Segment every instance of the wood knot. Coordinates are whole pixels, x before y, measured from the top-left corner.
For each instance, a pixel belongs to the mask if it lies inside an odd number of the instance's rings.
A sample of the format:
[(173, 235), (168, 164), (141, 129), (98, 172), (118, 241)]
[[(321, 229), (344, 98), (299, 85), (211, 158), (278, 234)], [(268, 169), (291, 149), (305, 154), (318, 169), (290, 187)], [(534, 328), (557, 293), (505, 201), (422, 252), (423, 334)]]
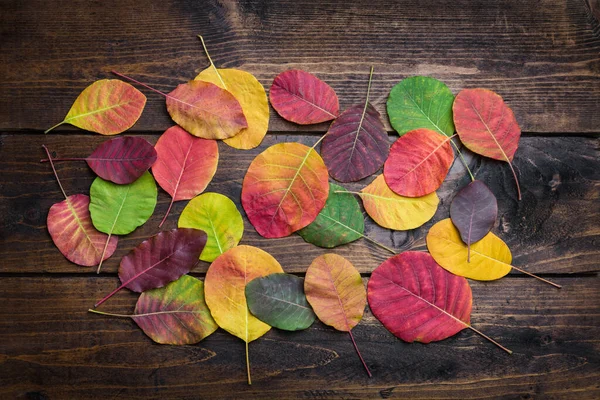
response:
[(560, 174), (556, 173), (554, 173), (552, 179), (548, 184), (550, 187), (552, 191), (556, 191), (558, 187), (559, 187), (561, 183), (561, 179)]

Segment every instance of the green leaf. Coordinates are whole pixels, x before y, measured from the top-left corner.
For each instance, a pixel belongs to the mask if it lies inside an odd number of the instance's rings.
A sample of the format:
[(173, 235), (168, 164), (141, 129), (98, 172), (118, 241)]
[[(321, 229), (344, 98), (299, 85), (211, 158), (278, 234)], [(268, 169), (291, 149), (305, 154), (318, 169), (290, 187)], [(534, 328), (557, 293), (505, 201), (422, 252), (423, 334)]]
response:
[(256, 278), (246, 285), (245, 293), (248, 306), (252, 314), (262, 321), (276, 328), (291, 331), (306, 329), (311, 326), (316, 317), (304, 294), (304, 280), (298, 276), (282, 273), (275, 273), (264, 277)]
[(403, 80), (392, 88), (387, 101), (387, 110), (391, 125), (401, 136), (409, 131), (420, 128), (427, 128), (438, 132), (446, 136), (452, 136), (455, 130), (453, 121), (452, 110), (454, 96), (448, 87), (443, 83), (433, 78), (421, 76), (415, 76)]
[(190, 201), (181, 214), (178, 223), (178, 228), (192, 228), (205, 231), (208, 235), (208, 239), (205, 247), (200, 256), (200, 260), (211, 262), (215, 260), (220, 254), (233, 247), (237, 246), (243, 235), (244, 227), (242, 216), (234, 203), (227, 197), (218, 193), (207, 192), (196, 197)]
[(344, 193), (335, 193), (338, 192), (347, 192), (347, 190), (341, 186), (329, 182), (330, 187), (329, 194), (325, 206), (311, 224), (297, 232), (306, 241), (320, 247), (331, 248), (354, 241), (362, 237), (364, 232), (364, 218), (358, 202), (354, 197)]

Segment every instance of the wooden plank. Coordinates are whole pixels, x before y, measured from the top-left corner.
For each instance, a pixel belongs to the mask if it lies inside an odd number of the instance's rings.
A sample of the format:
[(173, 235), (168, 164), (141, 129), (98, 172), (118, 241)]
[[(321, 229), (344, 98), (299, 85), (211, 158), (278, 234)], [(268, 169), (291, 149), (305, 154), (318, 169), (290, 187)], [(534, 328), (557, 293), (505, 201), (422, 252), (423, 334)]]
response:
[[(506, 278), (494, 283), (472, 282), (474, 301), (472, 324), (514, 351), (510, 356), (469, 330), (443, 341), (426, 345), (405, 343), (394, 337), (367, 311), (363, 320), (354, 330), (356, 340), (373, 374), (372, 380), (367, 377), (346, 335), (318, 322), (306, 331), (292, 333), (273, 330), (249, 345), (254, 385), (246, 385), (243, 342), (221, 330), (195, 346), (166, 346), (153, 344), (131, 320), (104, 317), (87, 313), (88, 307), (117, 284), (116, 279), (105, 277), (36, 277), (3, 278), (0, 283), (0, 398), (93, 398), (336, 398), (572, 398), (593, 399), (600, 395), (597, 383), (600, 378), (600, 281), (597, 277), (559, 278), (562, 290), (539, 286), (526, 279)], [(103, 306), (104, 311), (131, 313), (137, 295), (123, 291)]]
[[(598, 202), (600, 182), (598, 138), (560, 138), (524, 137), (516, 154), (515, 165), (520, 177), (524, 200), (517, 201), (514, 181), (507, 164), (466, 153), (467, 158), (477, 177), (487, 183), (498, 198), (499, 215), (494, 232), (507, 242), (514, 254), (514, 265), (539, 273), (567, 273), (597, 271), (600, 252), (597, 242), (600, 235)], [(0, 240), (1, 272), (91, 272), (92, 269), (75, 266), (66, 260), (52, 243), (46, 229), (47, 212), (52, 204), (64, 200), (49, 166), (38, 162), (46, 155), (41, 148), (43, 142), (59, 156), (68, 157), (86, 156), (106, 138), (96, 135), (28, 135), (26, 141), (21, 134), (2, 134), (0, 151), (0, 215), (4, 216)], [(364, 239), (333, 250), (325, 250), (306, 243), (297, 235), (275, 240), (260, 237), (245, 217), (245, 230), (242, 243), (260, 247), (273, 254), (289, 272), (303, 272), (315, 256), (331, 251), (347, 256), (362, 272), (369, 272), (392, 254)], [(434, 222), (448, 217), (450, 201), (460, 187), (469, 182), (462, 163), (456, 161), (446, 181), (438, 192), (441, 199), (438, 211), (432, 220), (420, 228), (409, 231), (392, 231), (379, 227), (366, 216), (366, 235), (398, 251), (410, 249), (425, 250), (425, 235)], [(233, 199), (241, 211), (240, 200), (241, 184), (247, 167), (257, 154), (273, 143), (298, 140), (311, 145), (318, 136), (269, 135), (260, 148), (250, 151), (239, 151), (220, 143), (220, 160), (218, 170), (207, 190), (222, 193)], [(167, 194), (159, 189), (159, 203), (151, 220), (131, 234), (121, 238), (115, 255), (104, 263), (104, 272), (116, 272), (120, 258), (146, 238), (158, 232), (158, 225), (167, 209), (170, 200)], [(84, 162), (70, 163), (57, 163), (58, 172), (67, 194), (88, 193), (94, 175)], [(176, 202), (163, 230), (174, 228), (181, 212), (188, 202)], [(344, 185), (352, 190), (360, 190), (366, 182)], [(205, 271), (208, 264), (201, 264), (196, 271)], [(157, 136), (147, 135), (148, 140), (155, 143)]]
[[(563, 0), (473, 2), (469, 0), (390, 1), (378, 0), (310, 2), (293, 0), (277, 1), (159, 1), (149, 5), (142, 1), (126, 0), (107, 4), (85, 0), (31, 1), (2, 1), (0, 17), (3, 28), (0, 50), (3, 72), (0, 82), (0, 130), (46, 129), (62, 119), (81, 90), (96, 79), (111, 77), (110, 71), (114, 69), (130, 74), (164, 91), (170, 91), (178, 84), (192, 78), (209, 64), (195, 35), (203, 33), (217, 66), (241, 68), (255, 74), (267, 89), (277, 73), (290, 68), (301, 68), (313, 73), (328, 82), (339, 94), (342, 109), (363, 101), (369, 67), (373, 65), (376, 71), (371, 99), (386, 120), (385, 101), (391, 87), (406, 76), (429, 75), (445, 81), (455, 93), (464, 88), (485, 87), (499, 92), (513, 108), (524, 131), (555, 133), (598, 132), (600, 124), (598, 105), (600, 101), (600, 39), (597, 22), (589, 13), (597, 13), (597, 1)], [(148, 107), (134, 131), (162, 131), (171, 124), (160, 96), (148, 92)], [(300, 127), (284, 121), (272, 112), (271, 131), (297, 131)], [(305, 129), (325, 130), (324, 124)]]

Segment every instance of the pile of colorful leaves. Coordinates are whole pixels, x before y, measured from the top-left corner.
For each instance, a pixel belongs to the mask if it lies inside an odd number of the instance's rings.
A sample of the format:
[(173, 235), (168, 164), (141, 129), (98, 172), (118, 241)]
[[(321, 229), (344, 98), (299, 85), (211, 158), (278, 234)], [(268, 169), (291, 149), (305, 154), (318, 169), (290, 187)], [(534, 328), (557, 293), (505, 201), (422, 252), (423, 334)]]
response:
[[(269, 107), (265, 89), (251, 73), (234, 69), (217, 69), (210, 58), (210, 66), (189, 82), (181, 84), (167, 94), (118, 73), (114, 73), (165, 97), (167, 111), (177, 125), (168, 128), (154, 146), (140, 137), (120, 137), (103, 142), (86, 158), (52, 158), (49, 149), (44, 148), (57, 179), (54, 161), (84, 160), (97, 175), (88, 194), (67, 195), (59, 181), (65, 199), (49, 208), (48, 230), (56, 246), (69, 261), (82, 266), (98, 266), (116, 251), (119, 235), (127, 235), (148, 221), (155, 209), (158, 185), (173, 198), (162, 225), (175, 201), (190, 200), (178, 219), (178, 228), (158, 233), (141, 243), (121, 259), (118, 273), (121, 284), (94, 306), (93, 313), (130, 318), (155, 342), (176, 345), (197, 343), (220, 327), (246, 342), (247, 376), (251, 383), (248, 344), (272, 329), (297, 330), (309, 328), (316, 318), (338, 330), (348, 332), (367, 374), (371, 375), (351, 331), (361, 321), (367, 300), (373, 313), (389, 331), (406, 342), (442, 341), (467, 327), (508, 351), (470, 325), (472, 297), (468, 279), (495, 281), (514, 269), (532, 275), (511, 265), (511, 253), (507, 245), (491, 232), (497, 217), (497, 199), (482, 181), (476, 180), (460, 152), (461, 144), (478, 155), (507, 162), (514, 176), (519, 200), (521, 193), (512, 163), (521, 131), (512, 112), (499, 95), (487, 89), (465, 89), (455, 97), (444, 83), (426, 76), (408, 77), (393, 87), (386, 104), (391, 125), (401, 136), (391, 145), (379, 113), (369, 100), (373, 69), (370, 75), (365, 101), (340, 113), (337, 94), (329, 85), (303, 70), (288, 70), (276, 76), (270, 89), (270, 105), (286, 120), (302, 125), (333, 121), (325, 135), (310, 147), (296, 142), (278, 143), (267, 148), (253, 160), (242, 182), (241, 204), (249, 221), (264, 238), (281, 238), (297, 232), (304, 240), (319, 247), (332, 248), (364, 238), (395, 254), (373, 270), (366, 290), (359, 271), (341, 255), (325, 254), (314, 259), (306, 271), (305, 279), (286, 273), (276, 259), (259, 248), (240, 244), (244, 227), (243, 217), (233, 201), (220, 193), (203, 193), (216, 171), (219, 159), (217, 139), (237, 149), (252, 149), (261, 143), (268, 129)], [(133, 126), (144, 110), (146, 96), (124, 81), (107, 79), (94, 82), (82, 92), (61, 124), (66, 123), (105, 135), (119, 134)], [(451, 202), (450, 217), (435, 224), (426, 236), (429, 253), (408, 251), (399, 254), (365, 235), (363, 214), (357, 196), (369, 216), (382, 227), (393, 230), (411, 230), (431, 220), (440, 202), (436, 194), (455, 159), (455, 152), (473, 181), (459, 191)], [(124, 287), (141, 294), (132, 315), (110, 314), (95, 309)], [(351, 192), (329, 180), (329, 176), (341, 183), (361, 180), (383, 170), (360, 192)], [(199, 259), (211, 263), (204, 282), (188, 275)]]

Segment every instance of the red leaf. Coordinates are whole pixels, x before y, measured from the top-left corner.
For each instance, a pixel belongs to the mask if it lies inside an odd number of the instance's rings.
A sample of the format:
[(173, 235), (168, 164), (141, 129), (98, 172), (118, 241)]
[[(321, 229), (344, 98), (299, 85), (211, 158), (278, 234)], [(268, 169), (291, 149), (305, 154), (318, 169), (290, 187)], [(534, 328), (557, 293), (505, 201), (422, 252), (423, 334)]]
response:
[(467, 89), (462, 91), (457, 95), (453, 105), (454, 123), (458, 134), (464, 145), (472, 151), (484, 156), (509, 163), (517, 185), (519, 199), (521, 199), (520, 190), (517, 177), (511, 162), (517, 149), (521, 131), (512, 111), (504, 102), (501, 96), (492, 91), (478, 88), (479, 89)]
[(168, 231), (160, 232), (156, 235), (143, 242), (122, 258), (119, 269), (119, 277), (122, 283), (120, 286), (96, 304), (95, 308), (103, 303), (124, 287), (135, 292), (141, 292), (151, 289), (159, 288), (189, 272), (197, 263), (200, 255), (206, 243), (207, 235), (204, 231), (187, 228), (178, 228)]
[(439, 187), (445, 178), (453, 161), (453, 152), (450, 145), (449, 138), (429, 129), (421, 128), (409, 132), (402, 136), (392, 145), (389, 156), (384, 166), (384, 176), (387, 184), (394, 192), (402, 196), (413, 197), (420, 197), (433, 192)]
[(336, 118), (339, 111), (339, 104), (337, 96), (334, 90), (328, 85), (310, 73), (300, 70), (289, 70), (279, 74), (274, 80), (270, 90), (270, 98), (273, 108), (278, 112), (280, 116), (289, 121), (304, 125), (318, 123), (328, 121)]
[(203, 192), (212, 179), (216, 171), (219, 157), (218, 147), (216, 141), (194, 137), (179, 126), (173, 126), (163, 133), (157, 142), (155, 148), (158, 154), (158, 160), (152, 168), (153, 175), (158, 183), (172, 198), (169, 208), (159, 227), (163, 224), (167, 217), (174, 201), (188, 200)]

